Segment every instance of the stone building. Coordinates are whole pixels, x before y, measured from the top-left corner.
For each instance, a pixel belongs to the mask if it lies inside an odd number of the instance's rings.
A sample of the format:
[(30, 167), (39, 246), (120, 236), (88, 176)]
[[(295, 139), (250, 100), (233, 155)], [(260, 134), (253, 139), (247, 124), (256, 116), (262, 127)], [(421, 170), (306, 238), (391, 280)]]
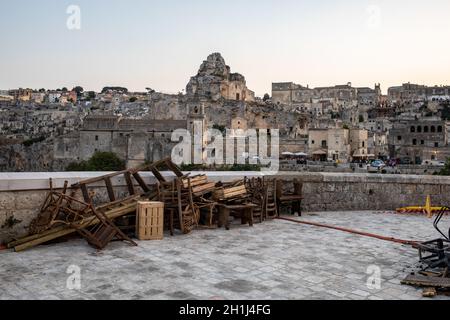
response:
[(367, 159), (371, 156), (368, 151), (368, 130), (353, 129), (349, 129), (349, 134), (351, 154), (352, 160), (363, 160)]
[(312, 89), (290, 82), (285, 82), (281, 83), (272, 83), (272, 99), (274, 103), (285, 104), (290, 104), (310, 102), (329, 101), (337, 101), (351, 103), (349, 102), (357, 101), (358, 97), (357, 92), (358, 92), (357, 88), (352, 87), (351, 83), (344, 85), (339, 85), (328, 87), (319, 87)]
[(388, 96), (389, 100), (393, 103), (407, 103), (421, 101), (446, 101), (450, 100), (450, 86), (434, 86), (430, 87), (423, 85), (414, 84), (406, 83), (401, 86), (391, 87), (388, 90)]
[(247, 102), (256, 100), (254, 92), (248, 89), (246, 85), (246, 81), (244, 76), (238, 73), (231, 73), (230, 67), (226, 65), (224, 60), (220, 53), (213, 53), (202, 63), (197, 75), (191, 78), (186, 88), (186, 92), (188, 96), (194, 96), (207, 97), (215, 101), (216, 101), (222, 98), (228, 100), (246, 101)]
[(368, 134), (367, 130), (336, 128), (329, 129), (309, 129), (308, 152), (313, 159), (323, 161), (338, 161), (341, 163), (346, 163), (358, 159), (365, 159), (369, 156), (368, 149)]
[(14, 97), (14, 101), (26, 102), (31, 100), (32, 90), (33, 89), (24, 89), (20, 88), (18, 89), (10, 90), (9, 93), (9, 95)]
[(88, 160), (96, 151), (105, 152), (112, 152), (116, 154), (121, 158), (126, 160), (129, 167), (139, 165), (145, 162), (151, 162), (156, 161), (171, 155), (171, 151), (175, 143), (171, 142), (171, 135), (174, 130), (187, 128), (187, 124), (186, 120), (160, 120), (138, 119), (129, 119), (116, 116), (99, 115), (97, 116), (89, 116), (85, 119), (83, 128), (80, 132), (79, 147), (80, 160)]
[(450, 150), (448, 146), (448, 138), (446, 122), (436, 118), (425, 118), (418, 120), (414, 119), (408, 120), (400, 120), (393, 123), (393, 127), (389, 133), (389, 150), (391, 158), (409, 159), (410, 163), (420, 164), (424, 161), (445, 161), (450, 155)]
[(382, 94), (381, 89), (381, 85), (379, 84), (375, 84), (375, 88), (373, 89), (367, 87), (363, 87), (357, 88), (357, 92), (358, 102), (361, 105), (368, 105), (375, 106), (380, 103), (380, 101)]

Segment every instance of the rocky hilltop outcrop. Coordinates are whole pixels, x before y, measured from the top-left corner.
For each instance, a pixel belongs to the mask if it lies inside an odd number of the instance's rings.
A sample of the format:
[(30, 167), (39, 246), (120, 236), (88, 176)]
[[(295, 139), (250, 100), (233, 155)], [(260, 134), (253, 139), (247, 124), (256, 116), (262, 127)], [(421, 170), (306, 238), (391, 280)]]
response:
[(222, 98), (229, 99), (229, 93), (228, 88), (231, 83), (239, 83), (239, 86), (246, 89), (245, 77), (238, 73), (231, 73), (229, 67), (220, 53), (213, 53), (207, 57), (207, 59), (202, 63), (196, 76), (191, 78), (186, 88), (186, 92), (188, 96), (204, 97), (217, 101)]

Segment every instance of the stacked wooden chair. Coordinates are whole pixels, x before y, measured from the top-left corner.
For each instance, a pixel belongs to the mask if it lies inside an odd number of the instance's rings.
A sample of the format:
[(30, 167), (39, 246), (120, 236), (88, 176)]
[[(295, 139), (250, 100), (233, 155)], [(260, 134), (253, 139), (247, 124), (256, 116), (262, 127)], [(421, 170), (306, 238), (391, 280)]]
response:
[(264, 213), (265, 218), (268, 219), (275, 219), (279, 214), (279, 209), (277, 201), (277, 180), (275, 179), (267, 179), (269, 180), (265, 180), (265, 184), (266, 188), (265, 192)]
[(294, 179), (293, 181), (289, 181), (279, 180), (276, 181), (276, 192), (277, 210), (279, 215), (283, 205), (289, 204), (291, 208), (291, 212), (294, 216), (297, 213), (300, 217), (302, 214), (301, 205), (303, 198), (302, 194), (303, 184), (298, 181), (298, 179)]

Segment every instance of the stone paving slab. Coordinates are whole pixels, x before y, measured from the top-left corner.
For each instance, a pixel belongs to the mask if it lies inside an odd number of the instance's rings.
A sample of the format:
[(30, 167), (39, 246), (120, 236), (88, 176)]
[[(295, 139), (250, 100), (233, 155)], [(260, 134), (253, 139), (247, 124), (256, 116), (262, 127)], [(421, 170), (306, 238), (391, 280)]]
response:
[[(129, 247), (126, 243), (115, 242), (102, 252), (97, 252), (80, 239), (58, 244), (43, 246), (21, 253), (0, 251), (0, 299), (179, 299), (186, 300), (207, 299), (284, 299), (295, 300), (302, 299), (373, 300), (386, 299), (413, 300), (422, 299), (421, 290), (401, 285), (400, 281), (417, 265), (418, 253), (411, 247), (332, 230), (296, 224), (291, 222), (276, 220), (256, 225), (252, 228), (235, 224), (231, 230), (198, 230), (189, 235), (166, 236), (163, 241), (139, 242), (139, 247)], [(384, 212), (355, 212), (313, 213), (305, 215), (304, 220), (329, 224), (411, 240), (430, 240), (438, 237), (431, 220), (423, 216), (407, 216)], [(367, 285), (372, 270), (381, 270), (381, 286), (375, 289)], [(68, 289), (67, 284), (75, 274), (69, 273), (79, 269), (81, 277), (80, 288)], [(442, 226), (450, 226), (450, 218), (445, 216)], [(450, 299), (442, 296), (435, 299)]]

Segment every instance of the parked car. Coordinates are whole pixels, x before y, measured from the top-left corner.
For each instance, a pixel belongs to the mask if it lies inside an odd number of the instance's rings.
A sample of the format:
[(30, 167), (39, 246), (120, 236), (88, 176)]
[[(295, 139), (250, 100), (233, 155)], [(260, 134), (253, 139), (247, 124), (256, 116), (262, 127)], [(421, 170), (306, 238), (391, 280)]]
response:
[(433, 166), (443, 166), (441, 167), (445, 166), (445, 162), (443, 161), (430, 160), (426, 160), (422, 162), (422, 165)]
[(381, 160), (375, 160), (369, 164), (371, 165), (369, 166), (376, 168), (381, 169), (387, 165)]
[(409, 158), (404, 158), (400, 159), (400, 164), (403, 165), (411, 165), (412, 163), (411, 159)]

